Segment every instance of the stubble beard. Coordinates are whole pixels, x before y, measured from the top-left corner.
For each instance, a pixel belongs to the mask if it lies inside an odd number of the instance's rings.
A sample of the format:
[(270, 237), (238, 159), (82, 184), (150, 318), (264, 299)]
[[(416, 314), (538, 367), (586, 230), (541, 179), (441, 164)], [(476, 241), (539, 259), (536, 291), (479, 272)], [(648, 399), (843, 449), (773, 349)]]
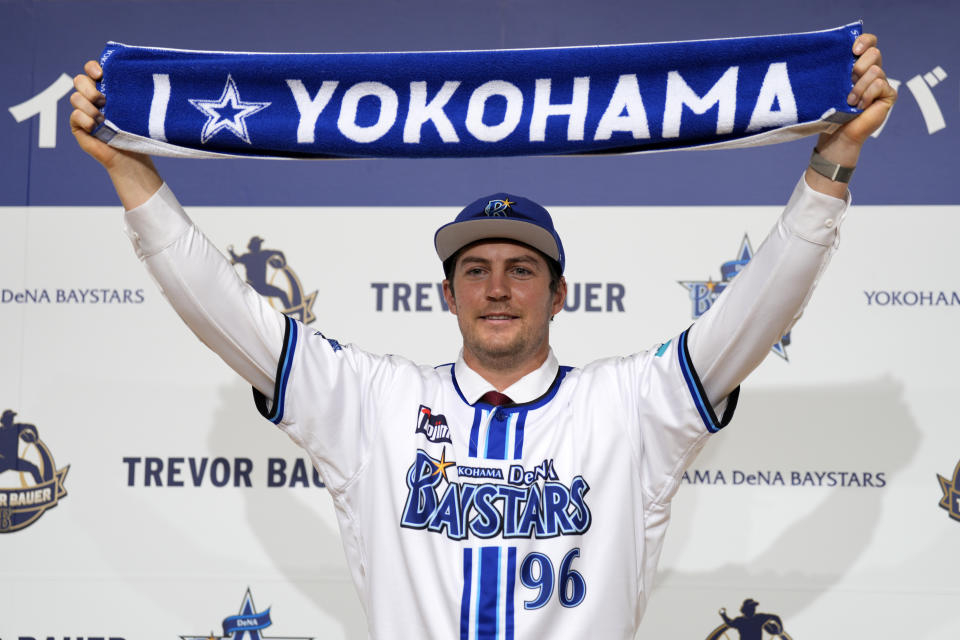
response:
[(545, 332), (541, 336), (534, 335), (523, 327), (507, 341), (501, 341), (497, 335), (492, 338), (482, 336), (480, 331), (467, 330), (461, 325), (461, 330), (464, 340), (464, 349), (469, 351), (485, 369), (510, 371), (524, 365), (528, 359), (534, 356), (539, 348), (541, 343), (546, 340)]

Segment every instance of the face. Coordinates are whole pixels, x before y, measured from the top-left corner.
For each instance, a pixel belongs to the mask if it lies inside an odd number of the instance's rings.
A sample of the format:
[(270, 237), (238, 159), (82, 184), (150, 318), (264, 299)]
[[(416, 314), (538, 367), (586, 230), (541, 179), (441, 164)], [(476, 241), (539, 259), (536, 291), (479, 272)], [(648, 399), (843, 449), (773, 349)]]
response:
[(444, 292), (450, 310), (457, 316), (464, 343), (464, 356), (470, 366), (497, 370), (534, 369), (542, 363), (549, 350), (549, 321), (562, 308), (566, 290), (565, 282), (562, 278), (555, 294), (550, 291), (550, 271), (545, 259), (536, 251), (524, 245), (499, 241), (474, 244), (460, 254), (452, 274), (453, 288), (448, 280), (444, 282)]

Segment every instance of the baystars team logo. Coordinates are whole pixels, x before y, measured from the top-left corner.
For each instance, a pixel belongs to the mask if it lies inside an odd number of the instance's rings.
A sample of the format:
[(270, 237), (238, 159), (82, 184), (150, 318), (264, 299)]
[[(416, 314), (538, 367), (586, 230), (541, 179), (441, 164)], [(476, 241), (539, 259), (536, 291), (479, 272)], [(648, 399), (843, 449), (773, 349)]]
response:
[(732, 619), (728, 617), (725, 608), (721, 608), (718, 612), (723, 622), (707, 636), (706, 640), (792, 640), (790, 635), (785, 632), (783, 623), (779, 616), (767, 613), (757, 612), (757, 607), (759, 603), (749, 597), (743, 603), (740, 610), (742, 615)]
[(950, 518), (960, 521), (960, 462), (958, 462), (953, 474), (953, 479), (946, 478), (938, 474), (937, 476), (943, 495), (939, 503), (940, 507), (948, 511)]
[(56, 506), (59, 500), (67, 495), (63, 485), (69, 466), (61, 469), (56, 469), (52, 453), (39, 436), (36, 426), (32, 424), (13, 422), (17, 412), (7, 409), (0, 417), (0, 533), (7, 533), (25, 528), (41, 517), (46, 510)]
[(287, 263), (284, 252), (276, 250), (263, 248), (263, 239), (255, 236), (248, 242), (248, 254), (236, 255), (232, 245), (227, 248), (233, 264), (242, 264), (246, 272), (246, 280), (255, 291), (270, 299), (272, 305), (286, 315), (297, 318), (306, 325), (312, 323), (316, 318), (312, 311), (317, 291), (306, 294), (297, 275)]
[(201, 133), (201, 143), (205, 144), (219, 131), (226, 129), (248, 144), (252, 144), (247, 127), (246, 118), (270, 106), (271, 102), (247, 102), (241, 101), (236, 84), (231, 75), (228, 75), (224, 90), (218, 100), (188, 99), (191, 104), (206, 115), (207, 119)]
[(207, 635), (191, 636), (185, 635), (179, 637), (183, 640), (281, 640), (313, 640), (313, 637), (265, 636), (260, 631), (272, 625), (269, 608), (262, 612), (257, 612), (253, 601), (251, 592), (248, 587), (238, 613), (224, 618), (222, 622), (223, 635), (215, 635), (212, 631)]
[(503, 200), (490, 200), (484, 208), (484, 212), (487, 216), (500, 217), (506, 217), (511, 211), (511, 205), (516, 203), (505, 199)]
[[(473, 536), (482, 540), (500, 536), (504, 538), (550, 538), (562, 535), (581, 535), (590, 528), (592, 516), (584, 498), (590, 488), (583, 476), (576, 476), (568, 485), (561, 482), (550, 458), (530, 470), (514, 463), (505, 471), (495, 467), (462, 467), (445, 460), (445, 446), (439, 460), (420, 449), (406, 476), (408, 494), (399, 525), (406, 528), (425, 530), (459, 540)], [(456, 467), (456, 478), (452, 478), (450, 467)], [(479, 483), (458, 480), (481, 479)]]
[[(696, 320), (709, 309), (717, 298), (750, 260), (754, 254), (748, 237), (745, 233), (736, 258), (721, 264), (721, 281), (713, 281), (711, 277), (708, 281), (679, 281), (680, 285), (687, 289), (692, 303), (692, 319)], [(785, 360), (788, 360), (786, 346), (790, 344), (790, 333), (788, 332), (772, 347), (772, 351)]]

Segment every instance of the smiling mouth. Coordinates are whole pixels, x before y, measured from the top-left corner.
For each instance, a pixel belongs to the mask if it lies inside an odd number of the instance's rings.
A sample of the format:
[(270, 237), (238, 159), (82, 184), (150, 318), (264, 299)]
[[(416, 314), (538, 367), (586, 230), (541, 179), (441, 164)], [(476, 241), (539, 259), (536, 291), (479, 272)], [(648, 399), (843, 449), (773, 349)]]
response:
[(517, 319), (518, 316), (503, 314), (490, 314), (481, 316), (481, 319), (487, 320), (500, 321)]

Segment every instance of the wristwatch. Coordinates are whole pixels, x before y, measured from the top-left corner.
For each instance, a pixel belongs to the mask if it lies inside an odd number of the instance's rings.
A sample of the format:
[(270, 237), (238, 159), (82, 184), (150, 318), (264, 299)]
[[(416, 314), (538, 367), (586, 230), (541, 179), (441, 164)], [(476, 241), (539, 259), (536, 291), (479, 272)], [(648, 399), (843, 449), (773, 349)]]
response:
[(846, 167), (832, 162), (821, 156), (815, 147), (811, 156), (809, 166), (817, 173), (833, 181), (838, 182), (849, 183), (855, 167)]

